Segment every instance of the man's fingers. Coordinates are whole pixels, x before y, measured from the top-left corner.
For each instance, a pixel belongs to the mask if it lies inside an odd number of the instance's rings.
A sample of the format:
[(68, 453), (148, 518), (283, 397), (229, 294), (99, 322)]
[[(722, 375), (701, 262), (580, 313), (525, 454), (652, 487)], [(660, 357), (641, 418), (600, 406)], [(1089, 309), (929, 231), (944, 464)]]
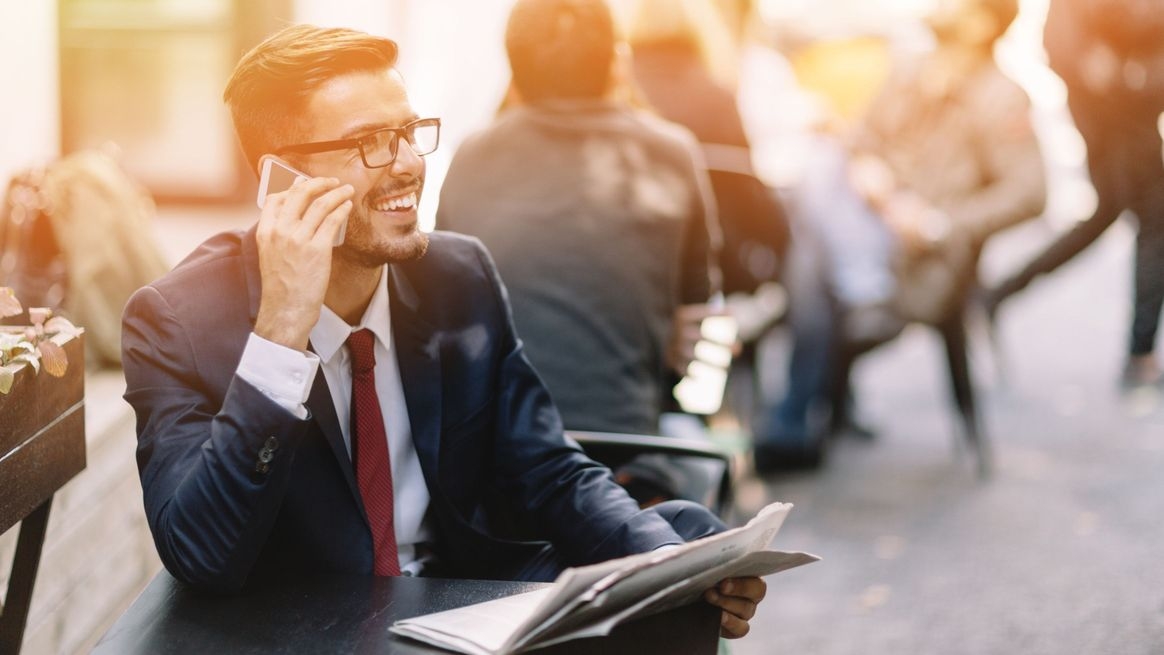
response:
[(732, 578), (721, 581), (717, 586), (717, 590), (724, 595), (748, 599), (758, 603), (766, 596), (767, 584), (761, 577), (744, 577), (742, 578)]
[(267, 198), (261, 212), (257, 227), (257, 236), (260, 242), (265, 242), (274, 228), (274, 224), (283, 205), (284, 199), (281, 194), (275, 194)]
[(308, 209), (318, 197), (334, 189), (340, 185), (340, 181), (335, 178), (310, 178), (298, 180), (288, 189), (279, 193), (271, 195), (268, 200), (281, 197), (282, 201), (277, 215), (276, 228), (290, 232), (297, 228)]
[(750, 629), (749, 622), (756, 614), (757, 605), (766, 595), (767, 586), (763, 579), (754, 577), (725, 579), (715, 587), (707, 591), (704, 596), (707, 602), (723, 610), (721, 617), (721, 636), (728, 638), (739, 638), (745, 636)]
[(346, 184), (330, 190), (317, 197), (308, 207), (302, 218), (298, 228), (309, 239), (313, 238), (321, 231), (320, 226), (338, 210), (347, 205), (342, 211), (345, 217), (350, 211), (350, 202), (355, 189), (350, 185)]
[(710, 590), (706, 596), (707, 601), (711, 604), (721, 608), (727, 613), (729, 613), (746, 621), (751, 619), (755, 614), (757, 608), (756, 601), (751, 599), (731, 596), (726, 596), (714, 590)]
[(721, 616), (721, 637), (732, 639), (737, 639), (746, 636), (750, 630), (750, 626), (748, 622), (733, 615), (727, 612), (723, 612)]
[(682, 305), (675, 309), (675, 319), (679, 322), (687, 323), (700, 321), (705, 318), (720, 313), (712, 308), (706, 303), (692, 304)]
[(331, 244), (335, 244), (335, 236), (342, 225), (349, 217), (354, 202), (350, 199), (345, 201), (329, 213), (325, 218), (323, 222), (313, 235), (312, 239), (316, 241), (321, 241)]

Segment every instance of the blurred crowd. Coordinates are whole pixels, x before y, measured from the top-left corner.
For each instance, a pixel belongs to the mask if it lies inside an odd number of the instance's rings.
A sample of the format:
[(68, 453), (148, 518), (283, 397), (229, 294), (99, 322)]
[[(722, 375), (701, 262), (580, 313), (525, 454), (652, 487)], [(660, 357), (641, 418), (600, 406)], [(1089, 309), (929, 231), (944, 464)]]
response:
[[(1162, 379), (1153, 352), (1164, 282), (1155, 223), (1161, 219), (1164, 181), (1158, 119), (1164, 108), (1164, 14), (1144, 0), (1051, 0), (1044, 38), (1050, 68), (1066, 85), (1072, 118), (1084, 139), (1098, 201), (1096, 211), (996, 286), (979, 283), (979, 257), (990, 237), (1044, 213), (1048, 178), (1027, 93), (996, 64), (995, 47), (1019, 16), (1018, 0), (940, 0), (924, 20), (926, 38), (903, 45), (884, 33), (772, 38), (749, 1), (643, 0), (617, 4), (613, 14), (601, 1), (542, 0), (537, 11), (514, 11), (506, 37), (513, 82), (494, 124), (459, 147), (442, 190), (436, 226), (481, 237), (500, 265), (530, 357), (557, 400), (568, 428), (694, 436), (727, 413), (750, 437), (757, 472), (820, 466), (834, 436), (874, 434), (857, 416), (858, 399), (849, 375), (855, 361), (916, 322), (936, 330), (945, 347), (952, 404), (984, 476), (991, 458), (979, 424), (967, 330), (979, 313), (994, 321), (1001, 303), (1082, 250), (1127, 209), (1140, 228), (1135, 257), (1135, 308), (1123, 385), (1156, 389)], [(675, 381), (726, 363), (707, 320), (718, 315), (735, 319), (731, 390), (717, 417), (691, 420)], [(694, 476), (675, 472), (683, 463), (655, 461), (621, 473), (642, 500), (685, 494)], [(791, 343), (783, 392), (774, 398), (757, 380), (771, 361), (756, 359), (756, 344), (775, 330)], [(759, 165), (765, 152), (796, 150), (799, 173), (790, 177)]]
[[(1157, 0), (1051, 0), (1043, 33), (1048, 65), (1066, 87), (1071, 118), (1087, 146), (1087, 165), (1098, 200), (1094, 213), (1050, 242), (1026, 264), (994, 286), (979, 283), (978, 258), (992, 236), (1043, 214), (1047, 199), (1046, 168), (1027, 93), (996, 64), (995, 47), (1019, 15), (1019, 0), (938, 0), (924, 22), (923, 38), (902, 45), (893, 34), (776, 32), (749, 0), (519, 0), (508, 22), (505, 44), (513, 82), (492, 124), (459, 145), (440, 191), (437, 228), (475, 235), (490, 249), (507, 288), (526, 352), (554, 397), (568, 429), (706, 438), (709, 427), (727, 420), (749, 434), (758, 473), (822, 465), (830, 441), (838, 435), (873, 436), (858, 418), (859, 398), (849, 376), (855, 361), (916, 322), (933, 328), (944, 343), (953, 406), (986, 474), (990, 456), (979, 423), (968, 350), (968, 326), (979, 312), (994, 322), (1006, 300), (1077, 254), (1126, 212), (1137, 225), (1133, 308), (1123, 386), (1157, 389), (1162, 377), (1153, 349), (1164, 296), (1164, 169), (1158, 121), (1164, 106), (1164, 13)], [(25, 304), (61, 304), (90, 326), (100, 364), (116, 364), (116, 318), (129, 292), (162, 272), (157, 257), (142, 237), (151, 209), (133, 188), (118, 187), (115, 165), (92, 158), (12, 180), (0, 216), (0, 281), (29, 297)], [(627, 464), (618, 477), (643, 504), (670, 497), (700, 498), (713, 475), (692, 462), (657, 456)], [(757, 357), (757, 345), (773, 333), (785, 334), (790, 347), (779, 395), (758, 382), (772, 361)], [(77, 226), (94, 226), (102, 206), (118, 208), (99, 238), (86, 238)], [(54, 183), (70, 174), (92, 180), (88, 197), (69, 200), (85, 186)], [(769, 153), (795, 153), (796, 175), (773, 163)], [(37, 229), (58, 235), (43, 248), (31, 248)], [(673, 392), (692, 380), (702, 383), (689, 397)]]

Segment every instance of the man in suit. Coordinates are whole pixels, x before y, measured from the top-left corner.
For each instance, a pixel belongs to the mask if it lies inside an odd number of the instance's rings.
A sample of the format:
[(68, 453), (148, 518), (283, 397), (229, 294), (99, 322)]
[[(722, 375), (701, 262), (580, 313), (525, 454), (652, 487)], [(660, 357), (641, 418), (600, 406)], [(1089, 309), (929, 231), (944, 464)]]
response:
[[(128, 399), (137, 413), (139, 465), (147, 517), (163, 562), (176, 577), (206, 590), (237, 591), (263, 578), (319, 571), (533, 580), (553, 579), (562, 568), (659, 548), (722, 530), (715, 518), (696, 504), (674, 504), (661, 510), (640, 510), (600, 467), (563, 436), (559, 415), (525, 356), (514, 330), (506, 294), (489, 256), (474, 239), (418, 231), (416, 208), (425, 182), (424, 156), (436, 147), (440, 121), (415, 114), (395, 65), (396, 43), (351, 30), (293, 26), (276, 33), (242, 58), (225, 92), (243, 149), (253, 167), (264, 153), (278, 154), (312, 177), (268, 198), (255, 228), (210, 238), (167, 276), (137, 292), (125, 309), (123, 347)], [(723, 634), (741, 637), (765, 589), (761, 579), (724, 580), (707, 598), (724, 609)], [(333, 248), (334, 238), (346, 220), (344, 245)]]

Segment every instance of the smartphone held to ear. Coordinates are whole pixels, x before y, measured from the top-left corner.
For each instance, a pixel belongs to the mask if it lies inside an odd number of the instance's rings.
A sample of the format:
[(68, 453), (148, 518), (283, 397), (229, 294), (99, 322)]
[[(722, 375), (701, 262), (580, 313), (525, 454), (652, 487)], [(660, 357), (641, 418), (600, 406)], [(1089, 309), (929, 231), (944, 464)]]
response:
[[(257, 200), (257, 204), (260, 209), (264, 207), (266, 199), (269, 195), (287, 190), (299, 179), (310, 179), (309, 175), (297, 170), (281, 159), (273, 155), (268, 154), (261, 157), (259, 161), (260, 176)], [(346, 219), (337, 232), (333, 246), (339, 246), (343, 244), (346, 232)]]

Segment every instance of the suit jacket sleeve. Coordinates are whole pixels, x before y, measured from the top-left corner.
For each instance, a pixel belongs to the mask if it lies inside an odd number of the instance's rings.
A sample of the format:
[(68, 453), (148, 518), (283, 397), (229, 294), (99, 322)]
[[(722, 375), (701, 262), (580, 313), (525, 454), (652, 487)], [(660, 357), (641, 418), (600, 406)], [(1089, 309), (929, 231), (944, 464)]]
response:
[(561, 419), (543, 384), (525, 356), (517, 336), (503, 282), (485, 248), (478, 246), (478, 255), (487, 276), (503, 326), (499, 342), (502, 353), (498, 371), (494, 458), (495, 484), (511, 501), (513, 509), (538, 527), (570, 564), (583, 564), (648, 551), (665, 544), (684, 542), (666, 521), (653, 510), (640, 510), (636, 502), (615, 482), (609, 469), (587, 458), (576, 443), (564, 437)]
[[(221, 402), (214, 398), (198, 365), (213, 365), (198, 361), (188, 336), (167, 299), (155, 287), (145, 287), (130, 299), (124, 316), (123, 355), (127, 385), (126, 398), (137, 414), (138, 447), (137, 456), (147, 517), (161, 559), (171, 573), (190, 584), (214, 591), (236, 591), (243, 586), (270, 532), (288, 484), (291, 462), (297, 443), (303, 439), (308, 421), (298, 419), (235, 374)], [(270, 445), (276, 446), (265, 466), (260, 466), (260, 453)]]

